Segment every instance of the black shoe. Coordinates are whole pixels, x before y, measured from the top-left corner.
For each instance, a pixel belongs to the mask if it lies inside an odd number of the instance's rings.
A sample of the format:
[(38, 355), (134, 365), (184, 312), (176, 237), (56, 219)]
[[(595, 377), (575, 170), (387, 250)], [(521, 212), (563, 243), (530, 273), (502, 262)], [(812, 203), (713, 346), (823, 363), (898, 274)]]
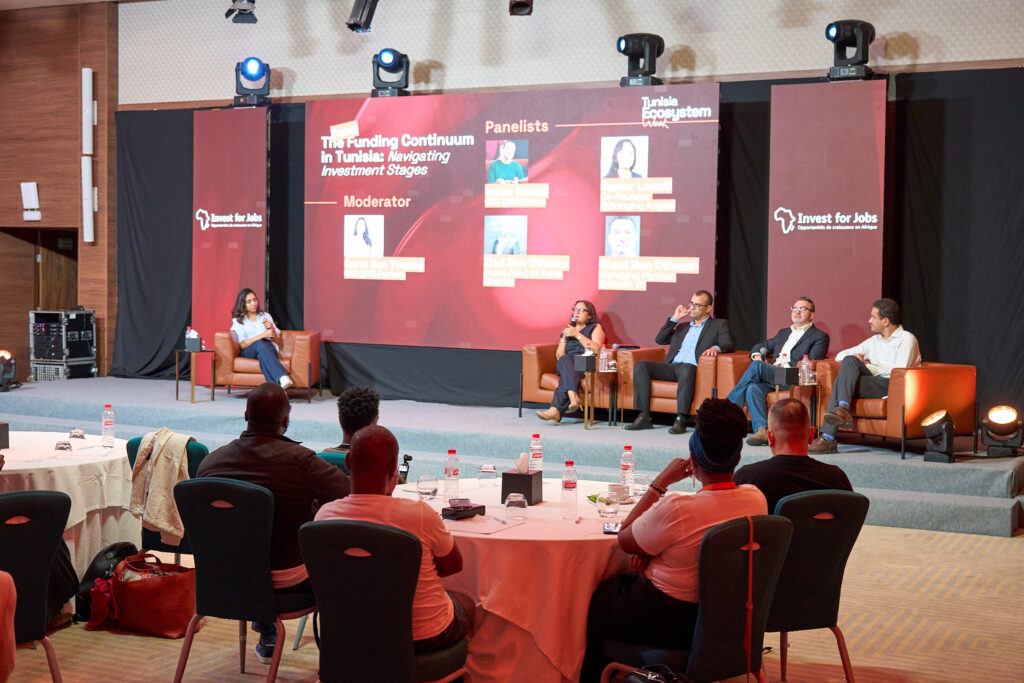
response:
[(670, 434), (682, 434), (687, 431), (687, 427), (685, 419), (682, 415), (677, 415), (677, 416), (672, 426), (668, 430)]
[(632, 423), (624, 426), (624, 430), (638, 430), (653, 429), (653, 424), (650, 415), (645, 413), (640, 413)]

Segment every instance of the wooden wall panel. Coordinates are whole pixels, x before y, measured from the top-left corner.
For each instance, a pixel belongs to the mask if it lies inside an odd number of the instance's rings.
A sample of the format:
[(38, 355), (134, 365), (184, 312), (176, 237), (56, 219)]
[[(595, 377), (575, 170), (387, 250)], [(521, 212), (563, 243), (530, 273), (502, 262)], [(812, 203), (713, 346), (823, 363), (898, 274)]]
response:
[[(79, 8), (74, 6), (5, 11), (0, 21), (0, 71), (2, 75), (4, 105), (0, 111), (0, 227), (74, 227), (80, 224), (80, 103), (81, 81), (78, 49), (79, 37)], [(34, 181), (38, 183), (42, 221), (38, 223), (23, 222), (19, 182)]]
[(80, 11), (79, 44), (80, 66), (94, 69), (94, 97), (97, 102), (98, 124), (94, 132), (93, 177), (99, 192), (98, 210), (95, 214), (95, 243), (79, 242), (78, 292), (80, 305), (96, 312), (97, 344), (97, 361), (99, 374), (106, 375), (111, 368), (117, 305), (115, 219), (115, 150), (114, 117), (117, 107), (117, 3), (96, 3), (78, 6)]
[(11, 351), (17, 363), (16, 380), (24, 382), (29, 373), (29, 312), (35, 305), (36, 272), (35, 257), (37, 229), (19, 229), (15, 230), (0, 230), (0, 278), (3, 303), (0, 307), (0, 348)]
[(76, 232), (67, 230), (38, 230), (39, 248), (38, 274), (39, 288), (37, 303), (38, 307), (43, 310), (64, 310), (73, 308), (78, 303), (77, 290), (77, 257), (78, 241)]

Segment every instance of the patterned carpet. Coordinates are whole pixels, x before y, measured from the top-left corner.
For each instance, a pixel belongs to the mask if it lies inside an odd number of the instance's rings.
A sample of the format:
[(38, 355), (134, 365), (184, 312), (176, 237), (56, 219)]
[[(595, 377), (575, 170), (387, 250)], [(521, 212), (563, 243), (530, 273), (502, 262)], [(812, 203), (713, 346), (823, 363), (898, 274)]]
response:
[[(857, 680), (863, 683), (922, 683), (942, 682), (1021, 683), (1024, 674), (1024, 535), (1007, 538), (871, 526), (864, 528), (847, 568), (839, 623), (846, 637)], [(51, 634), (65, 681), (171, 681), (182, 642), (122, 633), (85, 631), (79, 624)], [(246, 674), (238, 673), (237, 623), (210, 618), (195, 639), (185, 679), (192, 681), (253, 681), (265, 678), (267, 667), (257, 662), (251, 650), (256, 639), (250, 634)], [(791, 633), (787, 679), (792, 683), (825, 683), (844, 680), (835, 642), (829, 630)], [(289, 646), (283, 654), (279, 680), (315, 682), (318, 654), (308, 629), (299, 651), (289, 649), (297, 622), (286, 622)], [(19, 649), (13, 682), (49, 680), (44, 651)], [(769, 680), (779, 681), (778, 635), (770, 634), (764, 642), (774, 650), (765, 657)]]

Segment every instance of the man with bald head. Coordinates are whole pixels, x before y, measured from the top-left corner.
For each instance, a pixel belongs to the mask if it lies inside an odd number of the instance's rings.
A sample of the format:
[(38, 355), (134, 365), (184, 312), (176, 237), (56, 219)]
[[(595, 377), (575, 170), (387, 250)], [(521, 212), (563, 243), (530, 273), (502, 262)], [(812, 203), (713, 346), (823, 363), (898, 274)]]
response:
[[(286, 392), (276, 383), (267, 382), (253, 390), (248, 396), (245, 414), (247, 427), (239, 438), (212, 452), (201, 463), (197, 472), (197, 477), (224, 477), (245, 481), (265, 487), (274, 494), (274, 521), (271, 543), (271, 562), (273, 585), (279, 591), (312, 594), (297, 537), (298, 527), (314, 518), (314, 501), (326, 502), (345, 497), (349, 492), (349, 479), (338, 468), (317, 457), (315, 453), (284, 435), (289, 425), (290, 405)], [(262, 634), (256, 648), (257, 657), (265, 664), (271, 661), (277, 636), (275, 623), (254, 624), (254, 630)]]
[(751, 484), (760, 489), (767, 499), (769, 513), (773, 512), (778, 501), (789, 495), (808, 490), (838, 489), (852, 491), (852, 487), (847, 476), (839, 467), (815, 460), (808, 455), (808, 446), (813, 439), (808, 411), (801, 401), (794, 399), (784, 399), (774, 404), (768, 413), (767, 424), (767, 439), (774, 457), (739, 468), (732, 479), (738, 484)]
[(358, 431), (352, 439), (345, 463), (351, 473), (352, 493), (345, 498), (324, 505), (316, 515), (316, 521), (338, 519), (372, 522), (399, 528), (414, 534), (421, 542), (420, 571), (412, 606), (412, 630), (415, 653), (423, 654), (449, 648), (468, 634), (469, 624), (462, 607), (447, 594), (440, 579), (462, 570), (462, 556), (451, 534), (444, 525), (438, 513), (425, 502), (409, 498), (396, 498), (391, 495), (396, 483), (399, 447), (396, 439), (390, 431), (378, 425), (370, 425)]

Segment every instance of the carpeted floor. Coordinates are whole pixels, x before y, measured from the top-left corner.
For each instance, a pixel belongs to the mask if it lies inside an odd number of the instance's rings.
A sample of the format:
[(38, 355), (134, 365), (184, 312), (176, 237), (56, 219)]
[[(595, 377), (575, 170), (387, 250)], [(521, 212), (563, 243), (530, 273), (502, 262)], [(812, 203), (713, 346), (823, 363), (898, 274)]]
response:
[[(865, 526), (846, 570), (839, 623), (846, 637), (857, 680), (862, 683), (948, 683), (968, 681), (982, 683), (1020, 683), (1024, 677), (1024, 537), (1008, 538)], [(122, 633), (85, 631), (79, 624), (51, 634), (65, 680), (86, 682), (171, 681), (182, 642)], [(195, 640), (185, 679), (192, 681), (253, 681), (265, 677), (267, 666), (258, 663), (253, 655), (254, 637), (250, 635), (246, 674), (238, 674), (237, 623), (210, 618)], [(834, 639), (828, 630), (790, 633), (788, 680), (792, 683), (830, 683), (844, 680)], [(299, 651), (285, 650), (279, 680), (315, 682), (318, 654), (308, 630)], [(13, 682), (46, 681), (49, 677), (43, 650), (19, 649)], [(764, 643), (774, 649), (765, 657), (769, 680), (779, 681), (778, 636), (770, 633)], [(286, 624), (290, 644), (297, 621)]]

